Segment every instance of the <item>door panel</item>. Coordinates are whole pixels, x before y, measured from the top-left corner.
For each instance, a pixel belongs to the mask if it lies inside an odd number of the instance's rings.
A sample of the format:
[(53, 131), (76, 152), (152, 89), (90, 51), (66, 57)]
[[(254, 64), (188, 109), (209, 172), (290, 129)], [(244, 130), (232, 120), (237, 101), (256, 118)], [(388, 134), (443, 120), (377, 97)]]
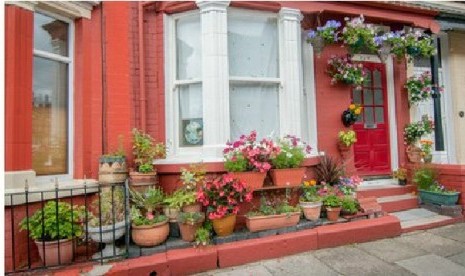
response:
[(388, 129), (386, 83), (385, 68), (384, 64), (376, 63), (364, 63), (365, 68), (369, 69), (368, 80), (364, 85), (361, 90), (352, 90), (352, 101), (363, 106), (363, 112), (358, 121), (355, 123), (353, 128), (357, 135), (357, 141), (354, 146), (355, 158), (355, 166), (360, 174), (367, 175), (373, 175), (390, 173), (389, 129)]

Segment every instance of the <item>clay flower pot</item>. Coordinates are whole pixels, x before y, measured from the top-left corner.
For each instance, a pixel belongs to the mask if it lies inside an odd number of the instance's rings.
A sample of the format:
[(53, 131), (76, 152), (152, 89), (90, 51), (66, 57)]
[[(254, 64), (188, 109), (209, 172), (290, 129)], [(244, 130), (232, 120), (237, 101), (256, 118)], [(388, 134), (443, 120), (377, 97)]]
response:
[(197, 212), (201, 212), (201, 209), (202, 207), (200, 203), (193, 203), (195, 204), (186, 205), (182, 207), (182, 212), (188, 213)]
[(421, 149), (415, 146), (408, 146), (406, 150), (407, 155), (410, 162), (415, 163), (420, 163), (421, 161)]
[(230, 173), (233, 177), (242, 181), (245, 182), (247, 187), (251, 190), (259, 189), (263, 187), (264, 180), (266, 176), (266, 173), (259, 172), (255, 172), (251, 171), (252, 172), (232, 172)]
[(182, 240), (189, 242), (191, 242), (195, 240), (195, 235), (198, 228), (202, 226), (203, 222), (203, 220), (194, 224), (186, 223), (178, 223), (180, 230)]
[(63, 239), (58, 241), (34, 241), (37, 246), (39, 254), (45, 266), (53, 266), (67, 264), (71, 263), (73, 256), (73, 239)]
[(277, 215), (261, 216), (256, 216), (250, 217), (246, 216), (246, 226), (250, 232), (256, 232), (266, 230), (276, 229), (293, 226), (297, 225), (300, 219), (300, 212), (292, 212), (294, 213), (289, 213)]
[(340, 207), (330, 207), (326, 206), (327, 219), (334, 222), (338, 220), (340, 216), (340, 213), (342, 208)]
[(304, 215), (307, 220), (313, 221), (317, 221), (321, 215), (322, 203), (321, 201), (317, 202), (302, 202), (301, 200), (300, 205), (303, 211)]
[(140, 246), (147, 247), (155, 246), (164, 242), (167, 238), (169, 234), (169, 229), (168, 218), (167, 220), (153, 225), (145, 225), (137, 226), (132, 223), (132, 228), (131, 235), (134, 242), (135, 243)]
[(232, 234), (233, 233), (236, 221), (236, 216), (235, 214), (231, 214), (219, 219), (213, 219), (212, 222), (215, 233), (219, 236), (227, 236)]
[(128, 171), (125, 157), (107, 156), (101, 156), (99, 160), (99, 177), (98, 179), (100, 184), (124, 183), (128, 176)]
[(343, 159), (347, 159), (350, 155), (352, 146), (348, 146), (341, 142), (338, 142), (338, 149)]
[(147, 188), (155, 186), (157, 182), (157, 178), (156, 177), (157, 173), (155, 172), (145, 173), (141, 173), (133, 171), (129, 173), (129, 185), (132, 189), (137, 191), (140, 192), (144, 192)]
[(277, 169), (272, 169), (270, 172), (271, 177), (273, 182), (275, 186), (285, 186), (300, 185), (305, 174), (306, 169), (303, 167), (301, 168)]

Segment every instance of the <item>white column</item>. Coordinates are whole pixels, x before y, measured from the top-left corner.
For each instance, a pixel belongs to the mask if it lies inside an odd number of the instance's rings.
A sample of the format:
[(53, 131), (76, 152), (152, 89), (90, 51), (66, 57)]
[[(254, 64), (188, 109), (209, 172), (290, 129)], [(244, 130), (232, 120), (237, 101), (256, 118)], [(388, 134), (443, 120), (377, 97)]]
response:
[(229, 79), (227, 43), (227, 8), (229, 5), (229, 1), (197, 1), (196, 3), (200, 10), (201, 18), (201, 29), (202, 52), (203, 104), (204, 139), (203, 156), (208, 157), (222, 156), (222, 151), (229, 136)]
[(281, 136), (288, 134), (302, 136), (301, 115), (301, 106), (303, 99), (302, 72), (301, 45), (301, 29), (300, 22), (303, 17), (300, 11), (296, 9), (282, 8), (279, 13), (280, 43), (280, 76), (282, 80), (282, 90), (279, 97), (280, 103), (280, 132)]

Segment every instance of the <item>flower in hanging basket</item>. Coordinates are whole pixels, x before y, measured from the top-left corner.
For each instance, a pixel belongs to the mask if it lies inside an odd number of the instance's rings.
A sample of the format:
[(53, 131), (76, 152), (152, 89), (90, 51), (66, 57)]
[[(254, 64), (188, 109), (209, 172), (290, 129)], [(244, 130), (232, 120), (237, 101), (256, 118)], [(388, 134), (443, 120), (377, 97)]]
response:
[(344, 125), (344, 126), (348, 127), (356, 122), (360, 116), (363, 108), (361, 105), (352, 103), (352, 104), (349, 105), (348, 109), (345, 110), (342, 115), (341, 118)]
[(404, 129), (404, 140), (406, 145), (413, 146), (417, 143), (420, 138), (426, 134), (431, 134), (434, 129), (434, 124), (427, 116), (423, 116), (421, 121), (411, 123), (406, 125)]
[[(426, 71), (419, 76), (413, 76), (408, 79), (404, 87), (407, 89), (409, 101), (409, 104), (416, 104), (420, 102), (425, 101), (433, 97), (434, 92), (432, 82), (431, 73), (428, 71)], [(437, 91), (442, 92), (444, 90), (441, 86)]]
[(339, 142), (348, 147), (352, 146), (353, 144), (357, 142), (356, 134), (355, 131), (351, 130), (347, 131), (340, 131), (338, 135), (339, 139)]
[(429, 57), (435, 55), (437, 51), (434, 46), (432, 37), (417, 30), (418, 31), (410, 32), (405, 35), (405, 46), (407, 55), (411, 58), (418, 56), (423, 57)]
[(328, 68), (327, 73), (332, 77), (331, 84), (335, 84), (339, 81), (348, 84), (355, 85), (356, 89), (360, 89), (366, 79), (367, 73), (364, 68), (362, 63), (353, 63), (349, 56), (345, 57), (332, 56), (328, 61)]
[(374, 25), (365, 23), (364, 15), (359, 16), (351, 19), (347, 17), (345, 19), (346, 23), (343, 29), (342, 34), (342, 39), (344, 43), (350, 48), (353, 53), (359, 53), (365, 49), (372, 53), (376, 52), (377, 48), (375, 44), (374, 39), (376, 33), (376, 29)]
[(313, 44), (312, 41), (318, 37), (324, 38), (323, 39), (324, 43), (328, 44), (337, 43), (338, 39), (339, 33), (337, 30), (341, 27), (341, 23), (339, 21), (333, 20), (328, 20), (325, 24), (324, 26), (320, 26), (315, 30), (310, 30), (308, 34), (308, 38), (307, 41)]

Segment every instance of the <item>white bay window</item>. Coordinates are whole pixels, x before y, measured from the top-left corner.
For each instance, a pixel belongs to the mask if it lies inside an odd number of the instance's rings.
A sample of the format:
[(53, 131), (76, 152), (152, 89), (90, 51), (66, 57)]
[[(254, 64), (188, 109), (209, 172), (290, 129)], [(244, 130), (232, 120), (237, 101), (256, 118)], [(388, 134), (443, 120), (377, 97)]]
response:
[[(160, 162), (173, 162), (218, 161), (222, 160), (222, 150), (228, 140), (235, 140), (241, 135), (256, 129), (260, 137), (270, 136), (277, 138), (290, 133), (304, 138), (316, 137), (303, 132), (309, 132), (307, 125), (309, 114), (304, 106), (307, 102), (304, 98), (302, 76), (301, 33), (300, 21), (303, 15), (297, 10), (283, 8), (279, 13), (244, 10), (230, 7), (228, 1), (196, 1), (200, 10), (165, 16), (165, 48), (166, 126), (168, 153), (168, 159)], [(315, 146), (315, 141), (310, 141), (311, 146)]]

